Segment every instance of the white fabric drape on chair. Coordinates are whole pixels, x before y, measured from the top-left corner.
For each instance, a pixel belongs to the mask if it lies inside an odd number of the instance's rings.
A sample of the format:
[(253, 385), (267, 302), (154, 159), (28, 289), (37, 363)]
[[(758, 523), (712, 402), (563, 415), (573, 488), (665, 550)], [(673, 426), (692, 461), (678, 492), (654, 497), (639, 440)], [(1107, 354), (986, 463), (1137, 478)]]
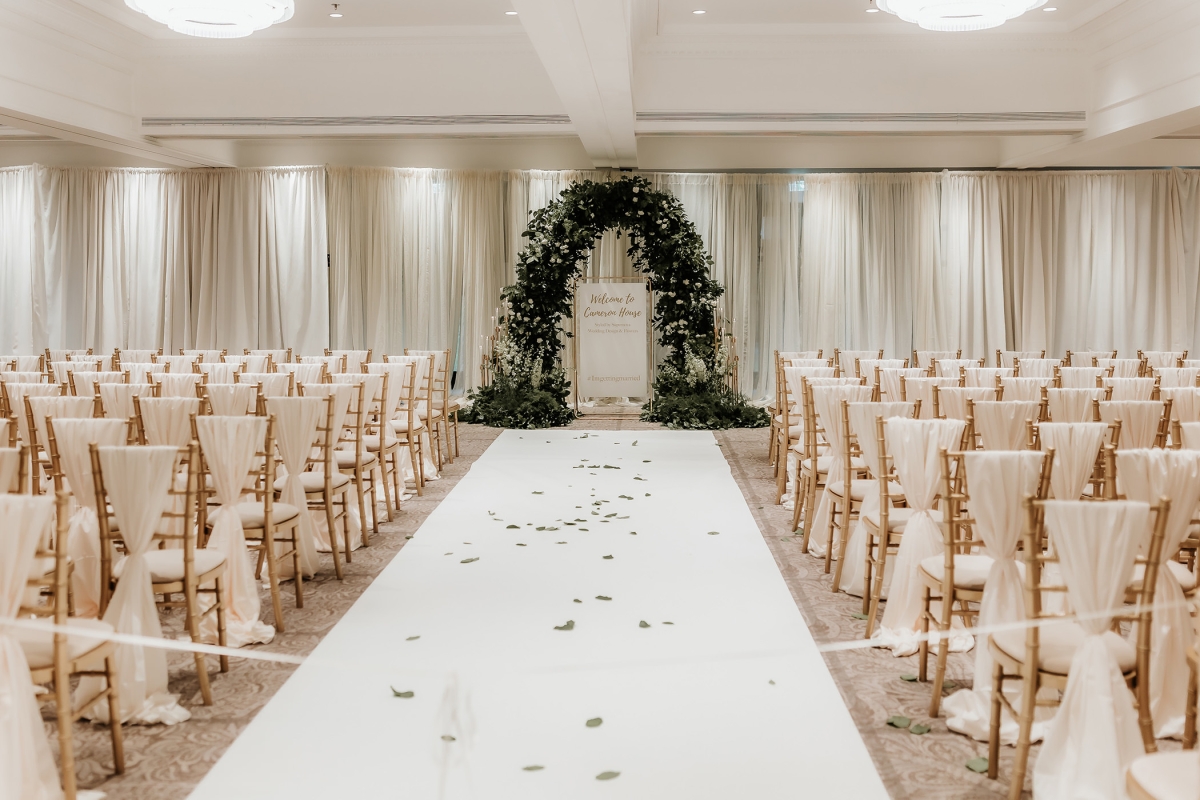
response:
[[(1189, 676), (1185, 650), (1194, 640), (1191, 617), (1181, 585), (1168, 563), (1175, 561), (1200, 498), (1200, 452), (1187, 450), (1141, 449), (1117, 452), (1117, 471), (1128, 499), (1151, 504), (1157, 503), (1162, 496), (1172, 500), (1162, 547), (1161, 561), (1153, 601), (1155, 606), (1151, 639), (1150, 686), (1151, 714), (1155, 724), (1155, 736), (1178, 738), (1183, 736)], [(1148, 529), (1142, 541), (1143, 551), (1149, 545)]]
[(1118, 636), (1110, 630), (1113, 611), (1122, 605), (1126, 587), (1134, 572), (1134, 561), (1148, 521), (1150, 508), (1144, 503), (1125, 501), (1099, 503), (1073, 500), (1049, 502), (1045, 508), (1045, 522), (1052, 546), (1056, 549), (1071, 608), (1079, 615), (1077, 623), (1086, 634), (1072, 658), (1062, 702), (1033, 769), (1034, 796), (1041, 800), (1072, 800), (1079, 797), (1125, 799), (1124, 772), (1133, 759), (1144, 754), (1133, 697), (1104, 638)]
[[(119, 581), (103, 618), (118, 632), (160, 639), (162, 632), (152, 587), (151, 572), (144, 555), (152, 548), (156, 528), (169, 501), (168, 489), (174, 475), (179, 452), (177, 447), (103, 447), (99, 449), (99, 459), (110, 501), (126, 550)], [(190, 712), (178, 704), (176, 696), (169, 694), (166, 650), (134, 644), (118, 644), (114, 656), (119, 676), (119, 695), (124, 722), (175, 724), (191, 718)], [(80, 682), (78, 695), (85, 698), (96, 696), (103, 678), (85, 677)], [(107, 702), (97, 702), (87, 712), (92, 719), (108, 721)]]
[[(918, 650), (917, 636), (922, 606), (922, 584), (918, 572), (920, 564), (924, 559), (943, 555), (943, 535), (938, 521), (934, 519), (935, 501), (940, 489), (940, 450), (958, 450), (966, 422), (955, 420), (913, 420), (893, 418), (885, 423), (886, 448), (894, 460), (896, 474), (912, 513), (903, 533), (895, 559), (895, 568), (888, 600), (880, 625), (873, 637), (876, 646), (890, 648), (896, 657), (911, 655)], [(950, 650), (963, 653), (972, 646), (973, 638), (966, 634), (951, 634)]]
[[(1018, 545), (1025, 520), (1024, 499), (1036, 494), (1044, 454), (1039, 452), (977, 451), (963, 454), (975, 531), (984, 544), (985, 553), (993, 559), (985, 584), (976, 625), (981, 628), (1025, 620), (1024, 585), (1016, 558)], [(974, 688), (960, 690), (944, 700), (948, 728), (981, 741), (989, 739), (991, 677), (993, 662), (989, 648), (985, 644), (975, 648), (974, 667)], [(1001, 727), (1001, 740), (1007, 744), (1015, 744), (1018, 733), (1017, 721), (1004, 709)], [(1032, 740), (1041, 738), (1041, 731), (1037, 730)]]
[[(211, 473), (218, 506), (208, 515), (213, 529), (206, 546), (224, 553), (227, 568), (222, 587), (225, 605), (227, 646), (234, 647), (273, 641), (275, 627), (261, 623), (259, 589), (248, 554), (242, 521), (236, 507), (249, 474), (253, 468), (257, 450), (265, 439), (267, 422), (266, 418), (253, 416), (223, 417), (206, 416), (197, 418), (196, 425), (200, 444)], [(214, 614), (208, 614), (202, 619), (201, 630), (205, 642), (216, 643), (218, 638), (217, 621)]]
[[(0, 797), (24, 800), (57, 800), (63, 797), (56, 765), (48, 743), (25, 654), (10, 628), (0, 627), (0, 716)], [(39, 540), (47, 533), (54, 519), (55, 503), (51, 496), (0, 495), (0, 521), (4, 534), (0, 539), (0, 620), (16, 618), (22, 605)]]

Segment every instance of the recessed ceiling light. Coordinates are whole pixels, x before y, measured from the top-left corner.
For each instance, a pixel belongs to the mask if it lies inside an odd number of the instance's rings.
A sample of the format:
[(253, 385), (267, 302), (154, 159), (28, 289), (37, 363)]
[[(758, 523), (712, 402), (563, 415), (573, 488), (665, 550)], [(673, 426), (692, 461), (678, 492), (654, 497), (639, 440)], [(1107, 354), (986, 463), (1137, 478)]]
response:
[(695, 15), (702, 15), (706, 13), (706, 11), (701, 9), (698, 9), (691, 12)]
[(519, 13), (514, 10), (510, 10), (505, 12), (505, 15), (511, 16), (515, 16)]
[(1047, 7), (1042, 10), (1045, 12), (1054, 12), (1058, 10), (1057, 7)]
[(866, 9), (866, 13), (878, 13), (879, 9), (873, 7), (871, 8)]
[(333, 5), (332, 3), (333, 11), (328, 15), (332, 18), (342, 18), (343, 14), (339, 12), (339, 8), (340, 4), (334, 3)]

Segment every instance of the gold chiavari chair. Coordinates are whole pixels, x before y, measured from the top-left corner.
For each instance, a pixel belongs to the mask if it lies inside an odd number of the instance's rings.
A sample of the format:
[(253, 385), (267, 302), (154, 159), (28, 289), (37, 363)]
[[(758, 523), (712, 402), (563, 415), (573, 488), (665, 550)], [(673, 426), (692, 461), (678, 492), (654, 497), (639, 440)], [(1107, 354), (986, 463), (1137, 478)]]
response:
[[(300, 396), (321, 397), (325, 400), (325, 410), (317, 424), (317, 442), (312, 450), (304, 473), (300, 475), (309, 509), (321, 512), (325, 516), (336, 575), (339, 580), (344, 579), (341, 563), (342, 556), (348, 564), (352, 560), (348, 508), (348, 493), (351, 481), (349, 476), (341, 472), (337, 465), (334, 453), (340, 438), (352, 393), (339, 384), (308, 385), (300, 384)], [(276, 480), (276, 491), (283, 491), (285, 478)], [(338, 542), (338, 524), (340, 520), (344, 552)]]
[[(193, 643), (201, 643), (200, 625), (204, 617), (215, 614), (219, 646), (226, 646), (226, 626), (223, 584), (227, 565), (224, 553), (216, 549), (198, 548), (195, 528), (199, 481), (201, 468), (198, 443), (194, 439), (185, 447), (179, 448), (181, 457), (186, 460), (186, 480), (171, 482), (167, 490), (171, 499), (162, 512), (160, 524), (154, 535), (161, 547), (144, 555), (150, 571), (151, 589), (159, 608), (183, 608), (186, 630)], [(105, 611), (123, 571), (123, 561), (113, 561), (113, 555), (121, 545), (121, 533), (113, 527), (109, 514), (100, 514), (101, 550), (101, 617)], [(110, 507), (99, 447), (92, 443), (90, 450), (97, 509)], [(195, 651), (194, 658), (203, 704), (212, 706), (213, 700), (205, 654)], [(218, 657), (220, 672), (228, 672), (228, 657), (224, 655)], [(202, 609), (199, 600), (201, 595), (211, 598), (211, 604)], [(175, 595), (183, 595), (183, 600), (174, 600)]]
[[(1019, 733), (1008, 795), (1010, 800), (1021, 800), (1031, 743), (1031, 732), (1037, 708), (1057, 706), (1067, 685), (1071, 661), (1086, 635), (1077, 622), (1063, 619), (1064, 602), (1047, 602), (1065, 596), (1067, 589), (1058, 566), (1060, 558), (1047, 533), (1045, 515), (1049, 501), (1029, 498), (1025, 502), (1026, 520), (1022, 537), (1027, 628), (995, 632), (987, 638), (993, 661), (988, 770), (988, 777), (996, 780), (998, 773), (1002, 708), (1007, 710), (1018, 721)], [(1150, 511), (1155, 516), (1148, 546), (1135, 559), (1146, 575), (1137, 606), (1127, 606), (1113, 614), (1114, 629), (1104, 634), (1104, 644), (1120, 668), (1125, 681), (1135, 692), (1139, 726), (1147, 752), (1156, 751), (1149, 705), (1149, 681), (1138, 679), (1149, 675), (1151, 626), (1153, 618), (1153, 599), (1170, 501), (1163, 497)], [(1136, 623), (1136, 645), (1131, 645), (1114, 631), (1121, 622)], [(1003, 691), (1006, 680), (1021, 681), (1020, 707)]]
[(378, 534), (377, 492), (376, 471), (381, 469), (376, 455), (366, 450), (364, 439), (366, 424), (376, 392), (370, 387), (381, 386), (385, 376), (368, 375), (351, 373), (335, 377), (335, 383), (349, 383), (354, 389), (339, 446), (334, 455), (338, 469), (349, 478), (356, 490), (364, 546), (369, 545), (366, 511), (370, 509), (371, 527), (374, 533)]
[[(115, 641), (104, 637), (113, 635), (113, 627), (104, 621), (69, 617), (70, 562), (67, 551), (70, 512), (67, 493), (58, 491), (54, 499), (40, 497), (38, 502), (55, 503), (54, 535), (40, 537), (34, 563), (50, 563), (51, 569), (31, 569), (25, 600), (19, 611), (20, 616), (52, 623), (56, 631), (19, 629), (14, 632), (28, 663), (33, 685), (53, 684), (63, 793), (67, 800), (73, 800), (78, 795), (73, 731), (75, 722), (95, 703), (107, 700), (114, 774), (124, 774), (125, 765)], [(94, 676), (104, 679), (99, 693), (78, 704), (73, 700), (71, 682), (75, 676)]]

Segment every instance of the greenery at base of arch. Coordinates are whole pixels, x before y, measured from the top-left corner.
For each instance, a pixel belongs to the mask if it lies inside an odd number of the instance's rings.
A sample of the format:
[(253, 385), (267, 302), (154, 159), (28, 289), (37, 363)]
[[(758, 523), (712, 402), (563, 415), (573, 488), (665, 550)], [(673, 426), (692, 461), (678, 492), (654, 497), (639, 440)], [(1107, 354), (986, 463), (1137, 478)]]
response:
[(764, 411), (748, 404), (742, 396), (725, 385), (724, 348), (716, 346), (712, 333), (713, 309), (724, 289), (710, 277), (711, 258), (678, 199), (667, 193), (654, 190), (644, 178), (630, 176), (611, 182), (582, 181), (569, 186), (559, 198), (533, 214), (524, 235), (529, 241), (518, 257), (516, 283), (504, 289), (504, 335), (496, 342), (491, 358), (492, 382), (470, 393), (471, 407), (463, 414), (466, 421), (507, 428), (541, 428), (565, 425), (576, 416), (567, 402), (570, 386), (562, 366), (562, 322), (571, 316), (575, 279), (580, 277), (598, 238), (612, 227), (629, 238), (627, 252), (637, 270), (649, 276), (656, 295), (653, 323), (666, 356), (654, 384), (655, 404), (643, 410), (642, 418), (675, 427), (710, 429), (765, 426), (769, 421)]

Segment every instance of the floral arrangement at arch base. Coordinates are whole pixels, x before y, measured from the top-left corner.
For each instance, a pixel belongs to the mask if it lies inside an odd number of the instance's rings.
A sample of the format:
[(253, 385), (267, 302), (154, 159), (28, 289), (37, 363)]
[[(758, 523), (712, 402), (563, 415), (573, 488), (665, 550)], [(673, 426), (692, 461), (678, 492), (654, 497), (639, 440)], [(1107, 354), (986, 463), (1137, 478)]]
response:
[(568, 402), (570, 385), (562, 365), (562, 322), (571, 316), (574, 281), (580, 277), (598, 237), (615, 227), (629, 238), (628, 254), (637, 270), (649, 276), (656, 296), (653, 323), (666, 356), (654, 383), (655, 403), (643, 408), (642, 419), (680, 428), (711, 429), (766, 426), (768, 415), (725, 384), (725, 346), (716, 347), (712, 333), (713, 307), (724, 290), (710, 276), (711, 259), (679, 201), (670, 194), (653, 190), (643, 177), (625, 177), (612, 182), (579, 181), (562, 192), (560, 198), (534, 213), (524, 235), (529, 242), (518, 258), (516, 283), (504, 289), (504, 335), (494, 346), (491, 383), (470, 392), (471, 405), (464, 415), (466, 421), (507, 428), (542, 428), (566, 425), (576, 417)]

